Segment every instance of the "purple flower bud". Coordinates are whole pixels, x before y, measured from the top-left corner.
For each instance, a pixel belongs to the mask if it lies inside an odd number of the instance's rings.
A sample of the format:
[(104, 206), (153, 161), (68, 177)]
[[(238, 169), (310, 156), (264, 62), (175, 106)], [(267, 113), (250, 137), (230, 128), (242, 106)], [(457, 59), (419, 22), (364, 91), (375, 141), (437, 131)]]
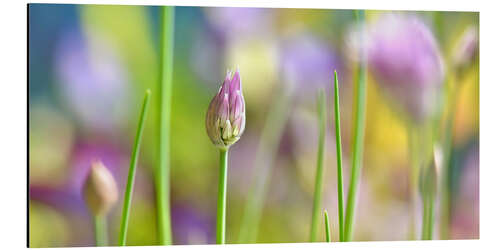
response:
[(229, 70), (225, 79), (216, 96), (212, 100), (209, 106), (206, 116), (206, 125), (207, 133), (214, 145), (220, 148), (226, 148), (238, 141), (245, 128), (245, 104), (242, 92), (240, 75), (238, 70), (233, 74)]
[(98, 161), (94, 161), (92, 164), (91, 169), (84, 186), (84, 197), (87, 204), (93, 215), (98, 216), (102, 215), (106, 215), (112, 207), (118, 200), (118, 190), (117, 185), (110, 171), (104, 166), (102, 162)]
[(415, 16), (393, 15), (387, 15), (379, 19), (377, 23), (368, 29), (366, 49), (368, 64), (378, 83), (385, 90), (417, 121), (429, 116), (433, 110), (437, 93), (443, 81), (444, 75), (444, 67), (442, 57), (435, 39), (430, 29), (419, 19)]

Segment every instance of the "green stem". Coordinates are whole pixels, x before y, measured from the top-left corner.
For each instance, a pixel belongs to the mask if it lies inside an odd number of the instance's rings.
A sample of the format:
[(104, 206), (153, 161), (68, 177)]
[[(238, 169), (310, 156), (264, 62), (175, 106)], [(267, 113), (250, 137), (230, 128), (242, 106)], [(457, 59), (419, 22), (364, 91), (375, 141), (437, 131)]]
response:
[(104, 215), (99, 215), (101, 216), (96, 215), (95, 217), (94, 215), (95, 232), (95, 236), (96, 246), (106, 246), (108, 243), (107, 226), (106, 219)]
[(326, 242), (331, 242), (331, 234), (330, 229), (329, 218), (326, 208), (324, 211), (325, 230), (326, 238)]
[(428, 224), (427, 222), (428, 228), (427, 230), (428, 234), (428, 240), (432, 240), (433, 238), (434, 227), (435, 217), (435, 201), (434, 197), (431, 197), (430, 201), (429, 199), (428, 218)]
[(148, 109), (151, 92), (149, 89), (146, 92), (143, 103), (138, 126), (135, 139), (134, 145), (131, 156), (128, 177), (127, 184), (125, 192), (120, 230), (119, 241), (119, 246), (125, 246), (130, 212), (135, 175), (138, 158), (143, 131), (144, 124), (146, 119)]
[(315, 184), (314, 198), (313, 205), (311, 226), (310, 233), (310, 241), (312, 242), (316, 241), (317, 237), (318, 226), (319, 220), (320, 208), (322, 197), (323, 170), (324, 156), (325, 134), (326, 125), (325, 96), (323, 88), (319, 93), (318, 100), (318, 120), (319, 130), (318, 145), (317, 162), (317, 166)]
[(225, 244), (226, 214), (226, 198), (227, 186), (228, 152), (229, 149), (220, 149), (220, 158), (219, 179), (218, 194), (217, 213), (216, 236), (216, 244)]
[(422, 224), (421, 239), (423, 240), (427, 240), (428, 223), (429, 211), (429, 206), (428, 199), (429, 198), (425, 197), (422, 199), (423, 203), (423, 209)]
[(285, 88), (277, 91), (277, 96), (274, 100), (266, 117), (266, 121), (262, 130), (256, 155), (255, 156), (254, 170), (252, 179), (252, 183), (245, 206), (238, 239), (238, 243), (256, 243), (263, 204), (266, 196), (270, 178), (274, 164), (272, 164), (278, 148), (280, 139), (282, 135), (289, 113), (289, 109), (292, 99), (293, 89), (289, 88)]
[(417, 232), (416, 226), (417, 214), (418, 196), (419, 198), (418, 189), (419, 163), (418, 144), (419, 144), (417, 140), (418, 138), (416, 131), (416, 128), (412, 125), (412, 121), (408, 120), (407, 123), (408, 152), (410, 165), (409, 174), (409, 232), (408, 230), (410, 240), (415, 240)]
[[(422, 219), (422, 240), (428, 240), (432, 239), (432, 234), (434, 222), (434, 205), (436, 194), (436, 176), (435, 163), (432, 156), (432, 146), (434, 142), (433, 131), (432, 126), (433, 122), (420, 124), (414, 135), (415, 139), (418, 137), (418, 154), (413, 157), (418, 158), (416, 172), (419, 177), (420, 196), (422, 201), (423, 212)], [(429, 158), (431, 163), (429, 165)]]
[(422, 196), (424, 213), (423, 217), (423, 221), (422, 240), (432, 240), (433, 236), (435, 215), (436, 184), (437, 180), (434, 165), (430, 165), (426, 170), (425, 178), (422, 183), (423, 185)]
[(157, 211), (159, 242), (162, 245), (170, 245), (172, 242), (171, 231), (170, 208), (170, 134), (172, 82), (173, 72), (174, 33), (174, 7), (169, 6), (165, 6), (161, 8), (161, 24), (160, 37), (161, 41), (160, 45), (161, 49), (160, 56), (160, 85), (159, 110), (160, 114), (159, 127), (158, 165), (156, 170), (156, 187)]
[(434, 194), (430, 194), (423, 195), (425, 196), (423, 204), (424, 212), (423, 218), (422, 237), (423, 240), (432, 240), (433, 236), (434, 229), (435, 215), (435, 199)]
[[(449, 114), (446, 120), (443, 142), (442, 144), (443, 148), (443, 161), (441, 177), (441, 192), (440, 197), (441, 201), (440, 216), (440, 239), (445, 240), (449, 239), (450, 208), (450, 204), (451, 194), (449, 190), (449, 178), (450, 170), (451, 155), (453, 144), (453, 140), (454, 122), (456, 110), (456, 94), (457, 90), (450, 85), (448, 92), (448, 100)], [(456, 79), (452, 76), (449, 84), (455, 84)], [(461, 86), (456, 86), (457, 89)], [(449, 74), (454, 75), (453, 72)]]
[(337, 185), (338, 195), (338, 210), (339, 228), (342, 230), (339, 230), (339, 241), (344, 241), (344, 205), (343, 201), (344, 197), (343, 188), (343, 180), (342, 157), (341, 135), (340, 122), (340, 114), (339, 95), (339, 91), (337, 73), (335, 70), (334, 74), (335, 94), (335, 114), (336, 136), (336, 142), (337, 164)]
[[(366, 70), (364, 57), (364, 53), (362, 56), (361, 62), (358, 66), (357, 77), (357, 82), (355, 100), (355, 116), (353, 141), (352, 160), (351, 178), (350, 181), (346, 211), (344, 241), (351, 241), (353, 237), (353, 233), (354, 215), (357, 196), (361, 174), (363, 153), (365, 128), (366, 98)], [(359, 23), (364, 23), (364, 10), (356, 11), (357, 15), (356, 15)]]

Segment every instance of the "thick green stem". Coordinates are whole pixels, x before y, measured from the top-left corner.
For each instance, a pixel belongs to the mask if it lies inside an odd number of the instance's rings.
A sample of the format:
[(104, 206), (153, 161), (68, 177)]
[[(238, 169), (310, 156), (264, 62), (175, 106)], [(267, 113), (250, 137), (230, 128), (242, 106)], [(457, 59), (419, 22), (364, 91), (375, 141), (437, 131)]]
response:
[(228, 156), (228, 149), (220, 149), (220, 155), (219, 180), (218, 193), (217, 212), (216, 235), (216, 244), (225, 244), (226, 214), (226, 198), (227, 186)]
[(161, 24), (160, 37), (161, 41), (160, 46), (161, 50), (160, 55), (160, 84), (159, 109), (160, 115), (159, 126), (158, 165), (156, 171), (156, 185), (157, 213), (159, 240), (160, 245), (170, 245), (172, 242), (171, 231), (170, 208), (170, 134), (172, 82), (173, 74), (174, 31), (174, 7), (169, 6), (167, 7), (161, 7)]
[(318, 141), (317, 164), (314, 197), (312, 213), (312, 218), (310, 232), (310, 241), (312, 242), (316, 241), (317, 237), (318, 227), (320, 217), (320, 209), (322, 197), (322, 192), (324, 165), (324, 150), (325, 140), (326, 118), (326, 113), (325, 109), (326, 103), (324, 90), (320, 90), (318, 97), (318, 118), (319, 132)]
[(325, 230), (326, 238), (326, 242), (331, 242), (331, 232), (330, 228), (329, 217), (327, 211), (328, 210), (324, 210), (324, 216)]
[(95, 236), (96, 246), (106, 246), (108, 243), (107, 227), (106, 218), (104, 215), (95, 215), (94, 218), (95, 232)]
[[(361, 173), (363, 156), (366, 110), (366, 71), (364, 53), (363, 55), (360, 64), (358, 65), (357, 78), (355, 101), (355, 115), (353, 139), (352, 162), (351, 176), (346, 208), (345, 226), (344, 239), (346, 241), (351, 241), (353, 237), (353, 232), (354, 216)], [(360, 11), (356, 11), (359, 24), (364, 22), (364, 11)]]
[(130, 212), (135, 175), (138, 158), (143, 131), (145, 121), (149, 105), (151, 91), (148, 89), (146, 92), (143, 103), (140, 116), (137, 130), (134, 145), (131, 156), (128, 177), (127, 184), (125, 192), (124, 201), (122, 212), (121, 224), (120, 228), (119, 243), (120, 246), (125, 246)]
[(342, 230), (339, 230), (339, 241), (344, 241), (344, 205), (343, 180), (342, 157), (342, 151), (340, 121), (340, 114), (339, 95), (339, 91), (337, 73), (335, 70), (334, 74), (335, 104), (335, 114), (336, 136), (336, 142), (337, 164), (337, 174), (338, 206), (338, 210), (339, 228)]

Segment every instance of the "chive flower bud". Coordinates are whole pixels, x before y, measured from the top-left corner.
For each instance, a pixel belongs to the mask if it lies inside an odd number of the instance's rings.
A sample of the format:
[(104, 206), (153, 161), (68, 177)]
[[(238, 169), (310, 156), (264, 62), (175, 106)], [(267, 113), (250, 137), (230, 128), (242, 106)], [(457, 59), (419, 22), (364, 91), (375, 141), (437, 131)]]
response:
[(102, 162), (98, 161), (92, 162), (90, 171), (87, 177), (85, 182), (83, 191), (85, 200), (89, 208), (94, 216), (100, 216), (108, 214), (113, 205), (117, 202), (118, 198), (118, 190), (117, 185), (110, 171), (106, 168)]
[(224, 81), (217, 94), (210, 103), (206, 116), (206, 124), (207, 134), (215, 146), (222, 149), (226, 149), (237, 141), (238, 141), (245, 129), (245, 104), (241, 86), (241, 79), (238, 69), (234, 74), (229, 70)]

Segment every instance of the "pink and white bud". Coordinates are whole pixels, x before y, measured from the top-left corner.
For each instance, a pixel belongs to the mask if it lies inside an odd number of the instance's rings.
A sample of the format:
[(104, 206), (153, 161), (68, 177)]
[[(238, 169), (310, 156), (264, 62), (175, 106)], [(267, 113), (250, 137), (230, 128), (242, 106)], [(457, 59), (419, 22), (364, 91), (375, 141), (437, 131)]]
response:
[(217, 94), (210, 103), (206, 116), (206, 127), (208, 135), (215, 146), (226, 149), (231, 145), (238, 141), (245, 129), (245, 104), (241, 86), (241, 78), (238, 70), (233, 74), (229, 70), (224, 81)]
[(98, 161), (93, 161), (91, 168), (84, 185), (83, 194), (86, 202), (93, 215), (97, 216), (106, 215), (112, 207), (118, 200), (118, 190), (117, 185), (110, 171), (104, 166), (102, 162)]

